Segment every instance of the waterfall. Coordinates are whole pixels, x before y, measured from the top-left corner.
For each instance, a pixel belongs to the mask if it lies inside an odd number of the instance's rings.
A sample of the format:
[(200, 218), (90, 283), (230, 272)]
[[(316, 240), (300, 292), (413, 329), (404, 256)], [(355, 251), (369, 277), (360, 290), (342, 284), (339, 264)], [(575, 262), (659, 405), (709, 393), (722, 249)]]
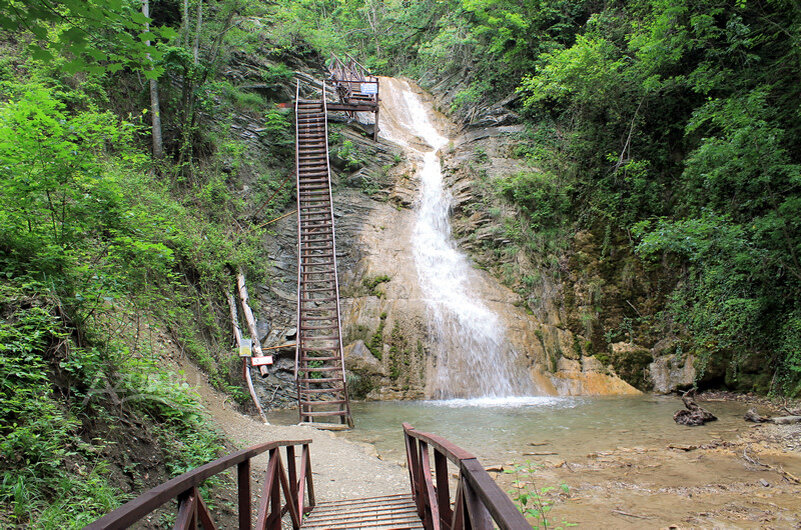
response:
[(420, 196), (416, 208), (416, 222), (412, 239), (412, 249), (420, 283), (430, 315), (429, 324), (436, 369), (433, 385), (433, 397), (442, 399), (472, 397), (502, 398), (532, 394), (533, 390), (529, 375), (513, 366), (517, 355), (505, 339), (505, 328), (500, 319), (477, 297), (474, 281), (476, 275), (466, 257), (456, 246), (451, 234), (449, 215), (452, 197), (444, 186), (439, 153), (450, 141), (440, 133), (431, 118), (433, 112), (404, 80), (382, 79), (382, 97), (392, 114), (382, 125), (381, 135), (404, 146), (419, 159)]

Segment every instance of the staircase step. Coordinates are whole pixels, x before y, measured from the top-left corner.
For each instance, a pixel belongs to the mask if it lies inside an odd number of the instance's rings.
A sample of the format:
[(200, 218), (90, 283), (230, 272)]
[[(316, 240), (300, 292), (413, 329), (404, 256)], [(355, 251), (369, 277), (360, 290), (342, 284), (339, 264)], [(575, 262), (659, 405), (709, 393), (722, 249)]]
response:
[(322, 326), (305, 326), (301, 325), (300, 329), (303, 331), (319, 331), (323, 330), (334, 331), (338, 330), (339, 326), (335, 324), (336, 325)]
[(331, 292), (335, 290), (335, 286), (329, 286), (331, 287), (320, 288), (304, 289), (301, 291), (305, 294), (307, 293), (318, 292)]
[(344, 392), (344, 387), (336, 387), (328, 389), (301, 389), (301, 396), (305, 393), (315, 393), (313, 394), (322, 393), (331, 393)]
[(312, 302), (321, 302), (334, 301), (338, 299), (335, 297), (330, 297), (328, 298), (314, 299), (302, 298), (299, 300), (303, 303)]
[(318, 417), (319, 416), (327, 416), (346, 415), (348, 411), (344, 410), (339, 410), (337, 411), (319, 411), (311, 412), (305, 411), (301, 412), (301, 415), (306, 416)]
[(300, 183), (302, 187), (303, 186), (307, 184), (324, 184), (328, 185), (331, 181), (327, 178), (317, 179), (307, 178), (303, 178)]
[[(315, 379), (311, 378), (298, 378), (298, 382), (303, 383), (319, 383), (338, 382), (342, 382), (342, 377), (335, 377), (333, 378), (319, 378)], [(301, 392), (306, 391), (310, 391), (308, 390), (301, 390)], [(325, 391), (330, 391), (329, 389)]]
[(344, 404), (348, 402), (345, 400), (333, 400), (331, 401), (300, 401), (300, 405), (305, 406), (330, 405), (340, 404)]
[[(330, 336), (314, 337), (301, 337), (301, 343), (305, 345), (309, 343), (309, 342), (325, 340), (337, 340), (340, 338), (339, 335), (328, 335)], [(308, 348), (308, 345), (303, 347)]]
[(323, 362), (327, 361), (336, 360), (338, 361), (342, 359), (341, 358), (340, 356), (330, 356), (326, 357), (305, 357), (301, 359), (301, 362), (319, 361)]

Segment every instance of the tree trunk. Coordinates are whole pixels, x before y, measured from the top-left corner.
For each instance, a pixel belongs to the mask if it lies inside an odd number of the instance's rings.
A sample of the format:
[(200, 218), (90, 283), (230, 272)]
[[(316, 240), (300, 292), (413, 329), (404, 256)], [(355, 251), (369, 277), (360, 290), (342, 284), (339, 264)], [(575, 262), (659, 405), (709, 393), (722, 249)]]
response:
[(189, 43), (190, 22), (189, 17), (189, 0), (183, 0), (183, 12), (182, 27), (183, 43), (185, 47), (188, 47)]
[(197, 65), (199, 61), (199, 53), (200, 35), (202, 27), (202, 14), (203, 16), (202, 8), (203, 4), (202, 0), (198, 0), (197, 10), (196, 17), (196, 26), (193, 49), (193, 56), (194, 64)]
[(152, 122), (153, 156), (157, 159), (162, 159), (164, 154), (163, 151), (162, 128), (160, 116), (160, 104), (158, 88), (158, 81), (155, 79), (150, 79), (151, 118)]
[[(160, 103), (158, 87), (158, 81), (150, 78), (149, 83), (151, 106), (152, 140), (153, 146), (153, 157), (157, 159), (163, 158), (163, 151), (162, 128), (160, 116)], [(142, 11), (143, 15), (149, 18), (149, 0), (143, 0), (142, 7)], [(146, 22), (144, 30), (148, 32), (150, 28), (150, 24)], [(150, 61), (152, 69), (152, 60), (149, 52), (146, 57)], [(145, 45), (150, 47), (150, 41), (146, 40)]]
[[(772, 417), (768, 416), (761, 416), (754, 408), (750, 408), (745, 414), (744, 417), (745, 421), (757, 423), (791, 424), (801, 423), (801, 415), (794, 414), (786, 416), (776, 416)], [(788, 411), (793, 413), (799, 411)]]

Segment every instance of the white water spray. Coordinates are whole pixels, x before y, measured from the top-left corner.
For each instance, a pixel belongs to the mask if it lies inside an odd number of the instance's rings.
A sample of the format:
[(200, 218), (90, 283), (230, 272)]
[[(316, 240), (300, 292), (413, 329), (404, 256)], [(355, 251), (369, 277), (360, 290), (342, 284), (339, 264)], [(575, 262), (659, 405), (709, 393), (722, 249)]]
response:
[[(477, 298), (471, 285), (471, 275), (475, 274), (466, 258), (457, 248), (452, 238), (448, 214), (452, 197), (444, 187), (438, 151), (450, 142), (439, 132), (430, 118), (431, 112), (419, 97), (404, 80), (382, 80), (382, 99), (391, 101), (393, 119), (383, 125), (381, 135), (403, 146), (422, 157), (418, 167), (421, 189), (412, 244), (419, 279), (431, 316), (430, 323), (437, 368), (433, 388), (435, 398), (491, 397), (500, 398), (533, 394), (532, 384), (527, 374), (514, 368), (515, 353), (505, 339), (506, 330), (498, 317)], [(420, 137), (425, 145), (413, 145), (405, 139), (409, 136)]]

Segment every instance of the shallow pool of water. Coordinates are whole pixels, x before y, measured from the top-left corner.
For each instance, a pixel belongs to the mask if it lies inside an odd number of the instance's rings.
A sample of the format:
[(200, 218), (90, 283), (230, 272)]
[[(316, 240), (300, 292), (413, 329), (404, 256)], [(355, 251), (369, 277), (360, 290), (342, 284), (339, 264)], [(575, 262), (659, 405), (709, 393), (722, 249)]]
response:
[[(405, 401), (353, 403), (352, 408), (356, 429), (339, 435), (349, 439), (374, 444), (381, 455), (388, 460), (404, 459), (401, 423), (407, 422), (419, 430), (441, 435), (476, 455), (487, 465), (547, 456), (524, 454), (553, 452), (564, 459), (593, 452), (610, 450), (620, 446), (665, 446), (670, 443), (702, 443), (713, 437), (724, 439), (734, 438), (736, 430), (744, 428), (742, 416), (748, 406), (735, 402), (700, 402), (720, 419), (701, 427), (678, 426), (672, 418), (674, 412), (684, 406), (678, 397), (645, 395), (630, 397), (553, 397), (464, 399), (440, 401)], [(275, 423), (290, 424), (297, 421), (296, 411), (274, 412), (270, 419)]]

